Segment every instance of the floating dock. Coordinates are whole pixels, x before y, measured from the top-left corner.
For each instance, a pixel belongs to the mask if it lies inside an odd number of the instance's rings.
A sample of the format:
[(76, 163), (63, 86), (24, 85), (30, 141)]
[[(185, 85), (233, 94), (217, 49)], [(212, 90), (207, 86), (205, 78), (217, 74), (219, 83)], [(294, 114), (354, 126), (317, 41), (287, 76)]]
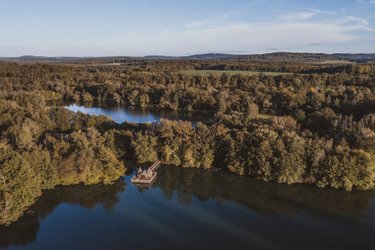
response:
[(157, 173), (156, 171), (160, 165), (161, 162), (158, 160), (153, 164), (146, 170), (140, 170), (142, 169), (137, 170), (136, 175), (135, 175), (131, 178), (131, 182), (135, 184), (146, 185), (150, 185), (154, 182), (157, 177)]

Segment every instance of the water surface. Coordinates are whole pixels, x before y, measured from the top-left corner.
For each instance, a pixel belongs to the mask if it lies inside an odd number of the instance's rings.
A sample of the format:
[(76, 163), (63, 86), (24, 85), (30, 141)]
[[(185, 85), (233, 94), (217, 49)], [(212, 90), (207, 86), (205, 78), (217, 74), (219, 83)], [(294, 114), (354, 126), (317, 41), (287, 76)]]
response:
[(144, 189), (131, 185), (129, 176), (112, 185), (60, 187), (46, 192), (24, 217), (8, 227), (0, 227), (0, 247), (14, 249), (203, 249), (373, 249), (375, 242), (375, 192), (344, 192), (297, 185), (289, 186), (263, 182), (223, 172), (214, 173), (195, 169), (186, 169), (171, 167), (162, 167), (152, 188)]
[(122, 106), (95, 107), (86, 107), (73, 104), (73, 105), (66, 106), (67, 109), (76, 112), (80, 112), (85, 114), (94, 115), (103, 115), (108, 116), (117, 123), (129, 122), (140, 123), (157, 122), (161, 119), (177, 120), (190, 121), (194, 124), (198, 122), (202, 122), (206, 123), (214, 120), (214, 116), (213, 113), (201, 111), (179, 111), (160, 109), (149, 109), (136, 107)]

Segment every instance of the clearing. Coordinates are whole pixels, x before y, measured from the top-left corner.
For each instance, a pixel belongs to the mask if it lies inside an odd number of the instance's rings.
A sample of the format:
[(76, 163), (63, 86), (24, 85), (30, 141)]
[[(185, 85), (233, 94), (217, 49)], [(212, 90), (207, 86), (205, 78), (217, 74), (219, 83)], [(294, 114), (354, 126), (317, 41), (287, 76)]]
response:
[(201, 76), (213, 74), (214, 75), (219, 75), (227, 73), (225, 74), (233, 75), (237, 74), (249, 76), (261, 74), (273, 76), (283, 75), (292, 74), (294, 73), (282, 72), (262, 72), (258, 71), (232, 70), (181, 70), (180, 72), (184, 74), (191, 75), (196, 75)]

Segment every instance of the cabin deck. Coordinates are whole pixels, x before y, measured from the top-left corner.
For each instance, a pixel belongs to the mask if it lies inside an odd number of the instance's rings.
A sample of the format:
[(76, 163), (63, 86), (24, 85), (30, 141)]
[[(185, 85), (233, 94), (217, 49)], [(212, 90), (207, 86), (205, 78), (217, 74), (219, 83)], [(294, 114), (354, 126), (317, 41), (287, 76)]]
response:
[(135, 176), (132, 177), (131, 180), (132, 183), (136, 184), (151, 185), (155, 180), (157, 176), (157, 173), (156, 172), (152, 172), (152, 176), (149, 178), (143, 178)]
[(151, 185), (155, 180), (157, 176), (157, 172), (156, 171), (160, 164), (160, 161), (156, 161), (155, 163), (151, 165), (148, 169), (141, 172), (131, 178), (131, 182), (135, 184), (144, 185)]

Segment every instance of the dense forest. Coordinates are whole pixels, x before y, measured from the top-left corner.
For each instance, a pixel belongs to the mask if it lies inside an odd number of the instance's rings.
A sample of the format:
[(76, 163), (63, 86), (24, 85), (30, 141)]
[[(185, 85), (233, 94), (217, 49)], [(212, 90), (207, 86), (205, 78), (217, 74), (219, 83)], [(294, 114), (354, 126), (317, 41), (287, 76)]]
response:
[[(248, 175), (261, 180), (288, 184), (303, 183), (317, 186), (348, 190), (369, 190), (375, 188), (375, 63), (317, 63), (294, 61), (275, 62), (241, 59), (188, 60), (166, 59), (130, 59), (109, 62), (105, 61), (50, 63), (0, 62), (0, 224), (6, 225), (18, 219), (41, 194), (43, 190), (51, 189), (59, 185), (111, 183), (125, 174), (124, 160), (131, 160), (141, 164), (161, 159), (165, 164), (184, 167), (225, 170), (241, 175)], [(69, 111), (54, 104), (57, 100), (85, 105), (123, 105), (180, 110), (207, 110), (215, 113), (215, 122), (193, 126), (191, 122), (163, 120), (152, 124), (116, 123), (105, 117), (95, 117)]]

